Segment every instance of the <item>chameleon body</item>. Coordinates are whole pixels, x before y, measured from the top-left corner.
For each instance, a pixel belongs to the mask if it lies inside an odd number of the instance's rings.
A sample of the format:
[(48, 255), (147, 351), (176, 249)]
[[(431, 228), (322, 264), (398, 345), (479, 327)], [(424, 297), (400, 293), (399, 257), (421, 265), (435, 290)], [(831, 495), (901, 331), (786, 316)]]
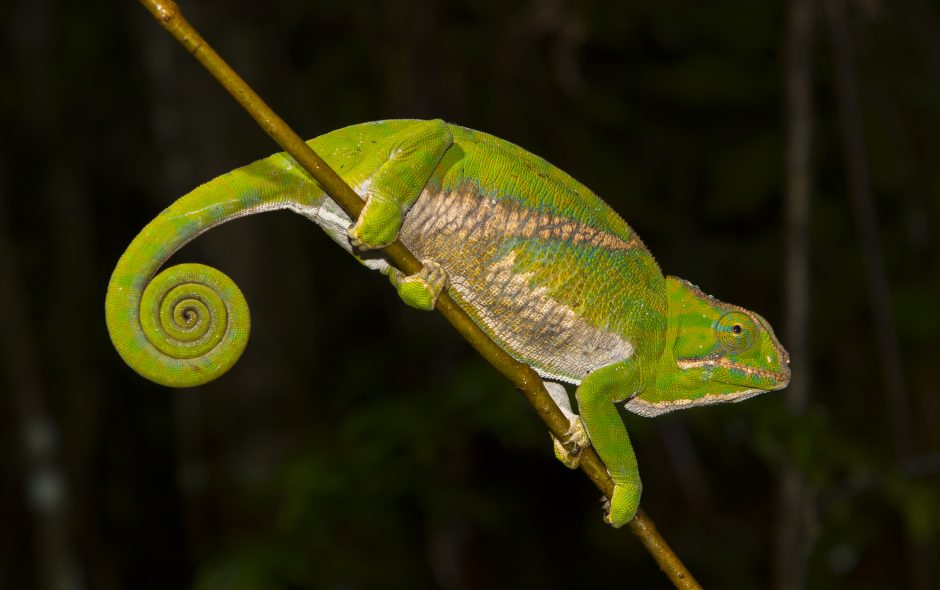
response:
[[(216, 178), (179, 199), (143, 229), (119, 261), (108, 288), (105, 314), (115, 347), (131, 367), (156, 382), (175, 387), (198, 385), (220, 376), (237, 360), (247, 340), (248, 316), (243, 296), (226, 276), (203, 265), (180, 265), (155, 274), (172, 253), (206, 230), (236, 217), (285, 208), (311, 219), (366, 266), (387, 274), (403, 300), (414, 308), (431, 309), (444, 288), (487, 334), (513, 357), (534, 367), (571, 423), (565, 446), (555, 440), (556, 455), (570, 468), (578, 465), (578, 449), (593, 444), (615, 483), (606, 519), (616, 527), (631, 520), (637, 509), (642, 488), (634, 453), (615, 403), (641, 415), (652, 416), (680, 408), (739, 400), (786, 386), (789, 380), (788, 356), (765, 319), (745, 309), (716, 300), (684, 280), (665, 276), (634, 231), (596, 195), (550, 163), (494, 136), (438, 121), (386, 121), (349, 126), (308, 142), (367, 202), (354, 224), (291, 157), (279, 153)], [(425, 264), (421, 272), (405, 277), (374, 250), (399, 239)], [(575, 385), (579, 416), (573, 412), (564, 383)]]

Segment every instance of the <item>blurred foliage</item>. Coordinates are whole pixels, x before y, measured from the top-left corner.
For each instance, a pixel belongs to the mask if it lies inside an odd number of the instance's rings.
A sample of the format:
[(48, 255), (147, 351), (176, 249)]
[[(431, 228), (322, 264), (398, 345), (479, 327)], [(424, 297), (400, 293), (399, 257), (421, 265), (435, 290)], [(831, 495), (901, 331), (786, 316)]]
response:
[[(598, 587), (614, 583), (661, 589), (669, 584), (631, 534), (603, 526), (596, 492), (584, 477), (555, 464), (548, 435), (527, 405), (436, 316), (405, 309), (382, 277), (366, 272), (309, 224), (286, 214), (253, 217), (210, 232), (178, 255), (224, 268), (247, 294), (254, 318), (252, 341), (240, 364), (225, 378), (196, 390), (173, 393), (144, 382), (120, 363), (106, 336), (101, 305), (110, 269), (137, 230), (172, 199), (212, 177), (275, 151), (275, 146), (136, 3), (14, 1), (2, 26), (1, 111), (0, 205), (27, 307), (17, 310), (35, 329), (39, 395), (58, 431), (58, 455), (67, 480), (66, 544), (76, 556), (79, 587), (157, 589)], [(309, 137), (349, 123), (385, 118), (439, 117), (505, 137), (548, 159), (602, 195), (637, 231), (665, 269), (783, 325), (783, 205), (785, 133), (782, 82), (783, 2), (651, 3), (477, 0), (208, 2), (181, 1), (188, 18), (296, 130)], [(858, 243), (844, 179), (827, 28), (820, 22), (815, 38), (811, 317), (812, 358), (793, 370), (809, 373), (813, 399), (807, 416), (791, 418), (780, 395), (653, 420), (625, 415), (646, 485), (642, 505), (705, 588), (771, 587), (781, 461), (791, 460), (805, 473), (818, 500), (808, 588), (892, 589), (939, 581), (940, 324), (937, 230), (940, 213), (940, 73), (936, 1), (852, 2), (850, 29), (857, 51), (865, 136), (908, 387), (916, 456), (895, 456)], [(29, 467), (20, 450), (22, 420), (13, 395), (2, 395), (0, 587), (38, 588), (43, 552), (24, 490)], [(0, 363), (0, 392), (12, 391), (9, 366)]]

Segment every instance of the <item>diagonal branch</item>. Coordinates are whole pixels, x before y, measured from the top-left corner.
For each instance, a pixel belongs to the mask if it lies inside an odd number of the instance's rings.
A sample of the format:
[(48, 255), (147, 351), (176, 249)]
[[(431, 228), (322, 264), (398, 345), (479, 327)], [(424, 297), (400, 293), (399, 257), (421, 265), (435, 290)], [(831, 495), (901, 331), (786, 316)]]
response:
[[(270, 137), (307, 170), (326, 192), (352, 218), (358, 218), (364, 204), (359, 196), (235, 73), (184, 18), (173, 0), (141, 0), (161, 25), (197, 59), (249, 113)], [(525, 396), (554, 435), (563, 439), (569, 423), (545, 390), (539, 377), (531, 367), (515, 360), (495, 344), (445, 292), (441, 293), (436, 308), (469, 343)], [(700, 589), (699, 584), (658, 532), (653, 522), (640, 510), (629, 526), (677, 588), (689, 590)], [(580, 467), (602, 493), (609, 498), (614, 488), (606, 468), (592, 448), (582, 450)], [(421, 269), (421, 263), (397, 240), (382, 251), (394, 266), (409, 275)]]

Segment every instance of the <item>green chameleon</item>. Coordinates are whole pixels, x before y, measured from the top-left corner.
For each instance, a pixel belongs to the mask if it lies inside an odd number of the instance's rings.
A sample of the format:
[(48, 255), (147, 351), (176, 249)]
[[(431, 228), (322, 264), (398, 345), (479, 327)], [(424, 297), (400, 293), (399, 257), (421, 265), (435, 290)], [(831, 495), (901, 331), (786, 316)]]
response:
[[(353, 125), (310, 140), (309, 145), (367, 201), (355, 224), (291, 157), (281, 152), (216, 178), (177, 200), (144, 228), (117, 263), (106, 294), (106, 320), (113, 343), (127, 364), (146, 378), (171, 387), (195, 386), (219, 377), (237, 361), (248, 339), (249, 317), (244, 297), (228, 276), (200, 264), (181, 264), (155, 274), (171, 255), (202, 232), (237, 217), (284, 208), (309, 218), (367, 267), (387, 274), (402, 300), (414, 308), (431, 310), (443, 288), (504, 351), (535, 369), (570, 423), (564, 444), (555, 439), (556, 456), (571, 469), (578, 465), (580, 449), (592, 444), (607, 467), (615, 486), (605, 519), (616, 527), (631, 521), (638, 507), (642, 486), (632, 445), (615, 403), (646, 417), (682, 408), (735, 401), (787, 386), (790, 360), (766, 320), (751, 311), (716, 300), (685, 280), (664, 276), (636, 233), (596, 195), (550, 163), (502, 139), (441, 121), (395, 120)], [(375, 251), (399, 238), (423, 263), (422, 271), (406, 277)], [(573, 412), (564, 383), (574, 384), (579, 416)]]

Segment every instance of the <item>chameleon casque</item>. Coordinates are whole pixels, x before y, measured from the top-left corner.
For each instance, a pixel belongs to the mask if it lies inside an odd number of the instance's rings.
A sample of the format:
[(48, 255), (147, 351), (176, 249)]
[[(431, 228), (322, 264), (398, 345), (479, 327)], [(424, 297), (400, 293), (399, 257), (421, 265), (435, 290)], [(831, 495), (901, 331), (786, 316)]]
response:
[[(367, 203), (355, 224), (290, 156), (280, 153), (227, 173), (197, 188), (164, 210), (133, 240), (114, 270), (106, 296), (106, 320), (113, 343), (128, 365), (148, 379), (170, 387), (195, 386), (219, 377), (237, 361), (248, 339), (249, 321), (245, 299), (231, 280), (219, 271), (199, 264), (181, 264), (156, 273), (174, 252), (203, 232), (231, 219), (285, 208), (310, 219), (367, 267), (387, 274), (404, 302), (414, 307), (431, 310), (443, 288), (500, 347), (538, 372), (553, 398), (571, 422), (565, 443), (576, 443), (571, 452), (555, 440), (556, 456), (571, 468), (578, 465), (578, 450), (592, 444), (608, 469), (615, 484), (606, 520), (619, 527), (636, 515), (642, 487), (632, 446), (615, 403), (646, 417), (688, 407), (738, 401), (787, 386), (790, 374), (788, 355), (765, 320), (751, 311), (716, 300), (680, 278), (666, 277), (634, 231), (596, 195), (550, 163), (510, 143), (490, 135), (439, 121), (392, 120), (348, 126), (307, 142)], [(419, 273), (405, 277), (374, 250), (399, 238), (425, 265)], [(574, 414), (564, 383), (575, 385), (578, 414)]]

